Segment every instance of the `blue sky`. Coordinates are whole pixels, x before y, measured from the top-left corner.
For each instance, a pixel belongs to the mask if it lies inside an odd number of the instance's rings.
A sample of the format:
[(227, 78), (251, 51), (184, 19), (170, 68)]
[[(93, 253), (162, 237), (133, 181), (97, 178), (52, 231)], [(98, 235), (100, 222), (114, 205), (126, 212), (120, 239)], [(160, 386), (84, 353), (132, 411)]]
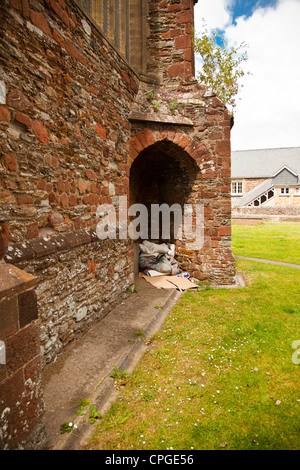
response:
[[(246, 19), (252, 16), (254, 12), (258, 9), (275, 8), (279, 0), (232, 0), (227, 5), (227, 10), (230, 15), (230, 23), (236, 25), (238, 19), (242, 17)], [(221, 32), (224, 32), (224, 29), (220, 29)]]
[(232, 15), (232, 22), (235, 23), (237, 18), (243, 16), (247, 18), (251, 16), (255, 9), (259, 8), (274, 7), (278, 3), (277, 0), (236, 0), (228, 7)]
[[(199, 0), (195, 7), (195, 27), (196, 33), (201, 31), (204, 19), (209, 29), (218, 29), (223, 31), (230, 45), (238, 45), (244, 42), (248, 45), (247, 52), (248, 60), (243, 66), (244, 70), (252, 73), (243, 77), (234, 116), (235, 123), (231, 133), (232, 150), (286, 147), (300, 147), (300, 96), (299, 92), (300, 74), (300, 63), (299, 59), (300, 43), (300, 0)], [(196, 56), (196, 70), (200, 67), (201, 61)]]

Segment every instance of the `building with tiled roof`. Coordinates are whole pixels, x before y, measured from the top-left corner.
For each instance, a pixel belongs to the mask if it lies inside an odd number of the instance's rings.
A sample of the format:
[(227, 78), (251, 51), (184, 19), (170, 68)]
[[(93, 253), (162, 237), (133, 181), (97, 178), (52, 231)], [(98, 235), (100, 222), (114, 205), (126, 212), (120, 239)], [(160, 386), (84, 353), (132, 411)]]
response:
[(231, 157), (231, 183), (232, 207), (239, 207), (281, 206), (296, 206), (300, 207), (300, 147), (294, 147), (290, 148), (261, 149), (255, 150), (233, 151)]

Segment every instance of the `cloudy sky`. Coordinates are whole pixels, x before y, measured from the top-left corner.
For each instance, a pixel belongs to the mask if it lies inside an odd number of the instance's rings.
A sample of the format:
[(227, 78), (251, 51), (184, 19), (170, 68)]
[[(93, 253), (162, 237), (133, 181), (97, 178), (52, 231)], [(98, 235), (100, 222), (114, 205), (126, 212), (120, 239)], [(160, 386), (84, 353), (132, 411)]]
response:
[[(223, 30), (230, 44), (238, 45), (244, 42), (248, 44), (247, 52), (248, 60), (243, 63), (243, 69), (252, 75), (245, 75), (242, 79), (243, 88), (239, 94), (236, 108), (234, 112), (235, 123), (232, 130), (231, 139), (232, 150), (256, 149), (286, 147), (300, 147), (300, 0), (199, 0), (195, 8), (195, 27), (196, 33), (202, 30), (203, 18), (210, 29), (216, 28)], [(196, 69), (201, 62), (196, 58)]]

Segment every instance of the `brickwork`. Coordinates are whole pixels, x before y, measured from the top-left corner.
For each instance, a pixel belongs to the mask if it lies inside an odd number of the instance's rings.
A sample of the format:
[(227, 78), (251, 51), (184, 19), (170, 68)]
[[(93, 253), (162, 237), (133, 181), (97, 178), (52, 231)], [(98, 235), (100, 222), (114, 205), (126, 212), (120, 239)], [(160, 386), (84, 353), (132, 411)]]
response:
[[(204, 205), (204, 246), (199, 250), (191, 250), (186, 248), (187, 239), (176, 242), (176, 253), (182, 269), (189, 271), (192, 275), (200, 280), (207, 280), (213, 284), (233, 284), (235, 275), (234, 261), (231, 251), (231, 210), (230, 187), (230, 140), (231, 116), (216, 97), (207, 95), (204, 89), (194, 81), (188, 81), (177, 90), (178, 109), (175, 115), (167, 114), (167, 109), (162, 107), (161, 113), (151, 111), (151, 105), (145, 103), (146, 90), (142, 88), (136, 101), (140, 105), (134, 107), (131, 115), (133, 136), (130, 141), (129, 167), (147, 151), (148, 160), (152, 151), (157, 161), (162, 162), (164, 155), (169, 154), (171, 160), (183, 163), (175, 175), (171, 176), (170, 168), (157, 167), (156, 171), (162, 179), (163, 170), (166, 174), (166, 182), (174, 188), (173, 197), (161, 202), (186, 204), (191, 203)], [(151, 199), (151, 186), (145, 183), (146, 198)], [(141, 195), (135, 198), (135, 202), (146, 203), (140, 199)], [(178, 198), (178, 194), (182, 196), (185, 191), (185, 198)], [(184, 180), (185, 189), (180, 186)]]

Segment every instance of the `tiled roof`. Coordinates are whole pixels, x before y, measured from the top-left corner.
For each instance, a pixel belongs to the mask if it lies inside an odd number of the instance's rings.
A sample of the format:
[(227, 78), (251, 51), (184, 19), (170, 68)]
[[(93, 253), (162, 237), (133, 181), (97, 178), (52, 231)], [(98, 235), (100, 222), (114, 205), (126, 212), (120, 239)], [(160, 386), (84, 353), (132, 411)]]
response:
[(300, 176), (300, 147), (292, 147), (290, 148), (260, 149), (256, 150), (231, 151), (231, 176), (233, 179), (242, 178), (272, 178), (282, 167), (287, 167)]

